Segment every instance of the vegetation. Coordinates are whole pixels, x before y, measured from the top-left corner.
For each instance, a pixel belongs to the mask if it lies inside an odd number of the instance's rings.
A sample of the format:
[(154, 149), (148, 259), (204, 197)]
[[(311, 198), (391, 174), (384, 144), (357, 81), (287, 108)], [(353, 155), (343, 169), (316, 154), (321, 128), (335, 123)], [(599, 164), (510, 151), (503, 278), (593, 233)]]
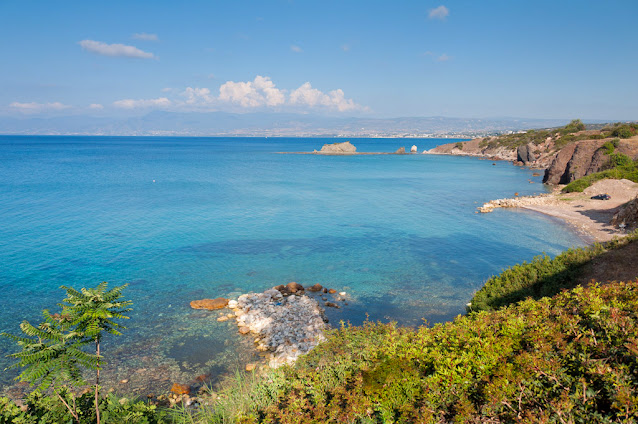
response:
[[(112, 319), (125, 319), (124, 313), (130, 311), (130, 301), (121, 301), (122, 291), (126, 285), (107, 290), (108, 283), (104, 282), (94, 288), (77, 290), (62, 285), (68, 295), (63, 304), (61, 313), (52, 314), (47, 310), (43, 311), (44, 321), (36, 327), (25, 320), (20, 326), (24, 336), (18, 336), (5, 333), (1, 334), (15, 341), (22, 350), (9, 356), (19, 360), (12, 366), (25, 368), (17, 378), (35, 387), (34, 394), (39, 394), (49, 388), (76, 422), (80, 422), (80, 412), (75, 397), (69, 394), (69, 387), (77, 387), (87, 384), (82, 376), (82, 370), (94, 370), (96, 374), (94, 393), (94, 409), (96, 422), (100, 424), (99, 375), (102, 358), (100, 351), (100, 344), (104, 332), (118, 335), (122, 327)], [(86, 351), (89, 344), (95, 344), (95, 355)]]
[(531, 300), (498, 311), (477, 313), (458, 318), (455, 322), (414, 329), (369, 322), (360, 327), (343, 326), (295, 365), (274, 370), (252, 387), (240, 401), (243, 406), (236, 421), (244, 423), (403, 422), (561, 422), (632, 422), (638, 419), (638, 388), (634, 381), (638, 366), (635, 359), (638, 354), (638, 281), (575, 289), (551, 299)]
[(555, 143), (560, 147), (564, 146), (567, 143), (583, 139), (592, 139), (591, 135), (575, 135), (575, 133), (585, 130), (585, 126), (580, 119), (575, 119), (565, 126), (556, 129), (536, 130), (529, 130), (524, 133), (509, 134), (482, 140), (479, 147), (485, 148), (506, 147), (512, 149), (531, 143), (535, 145), (538, 145), (546, 141), (547, 138), (553, 138)]
[(455, 147), (460, 150), (463, 150), (463, 143), (461, 142), (456, 142)]
[(494, 310), (528, 298), (539, 299), (546, 296), (552, 296), (564, 289), (575, 287), (575, 282), (583, 266), (594, 258), (599, 256), (608, 251), (617, 249), (633, 242), (638, 242), (638, 231), (622, 239), (615, 240), (604, 245), (597, 243), (591, 246), (575, 249), (570, 249), (551, 259), (546, 255), (537, 256), (532, 261), (513, 266), (505, 270), (500, 274), (489, 279), (471, 300), (469, 310), (474, 311)]
[(609, 161), (605, 169), (601, 171), (587, 175), (571, 182), (562, 189), (563, 192), (582, 192), (597, 181), (605, 179), (627, 179), (638, 183), (638, 160), (633, 161), (627, 155), (620, 153), (611, 153)]

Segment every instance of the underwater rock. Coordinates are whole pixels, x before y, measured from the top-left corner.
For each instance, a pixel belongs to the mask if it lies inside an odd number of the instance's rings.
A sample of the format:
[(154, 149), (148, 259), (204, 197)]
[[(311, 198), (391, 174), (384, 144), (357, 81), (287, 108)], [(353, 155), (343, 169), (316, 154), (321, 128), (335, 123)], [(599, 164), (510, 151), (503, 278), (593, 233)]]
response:
[(217, 298), (215, 299), (204, 299), (191, 301), (190, 304), (191, 308), (196, 309), (204, 309), (211, 310), (220, 309), (226, 307), (229, 301), (228, 299), (222, 298)]
[(171, 392), (176, 394), (179, 395), (186, 395), (190, 394), (191, 388), (190, 390), (190, 386), (177, 383), (174, 383), (171, 388)]
[(330, 294), (335, 294), (336, 292), (336, 290), (334, 289), (329, 289), (328, 292)]
[(318, 292), (322, 290), (323, 288), (324, 287), (320, 284), (318, 283), (312, 286), (307, 288), (308, 291), (313, 292)]

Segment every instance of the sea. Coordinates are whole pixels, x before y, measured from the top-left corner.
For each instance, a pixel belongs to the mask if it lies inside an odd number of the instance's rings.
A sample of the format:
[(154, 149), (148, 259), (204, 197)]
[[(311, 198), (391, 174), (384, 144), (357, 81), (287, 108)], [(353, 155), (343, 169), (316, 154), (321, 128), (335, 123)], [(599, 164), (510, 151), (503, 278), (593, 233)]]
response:
[[(306, 286), (318, 283), (348, 295), (340, 309), (325, 308), (331, 326), (359, 325), (368, 320), (419, 326), (449, 321), (466, 311), (466, 304), (485, 281), (505, 268), (543, 253), (553, 256), (570, 247), (586, 243), (573, 229), (545, 215), (514, 209), (500, 209), (481, 215), (475, 209), (491, 199), (546, 192), (534, 170), (477, 158), (415, 154), (400, 155), (325, 156), (281, 153), (318, 151), (322, 145), (346, 140), (330, 138), (238, 138), (55, 136), (0, 136), (0, 330), (18, 335), (20, 322), (40, 323), (43, 308), (55, 313), (65, 295), (60, 286), (93, 287), (105, 280), (112, 287), (128, 283), (123, 296), (134, 304), (121, 336), (107, 336), (101, 349), (106, 361), (103, 384), (140, 394), (168, 389), (173, 382), (214, 381), (252, 361), (260, 361), (249, 337), (239, 335), (233, 322), (217, 322), (218, 313), (191, 309), (188, 302), (199, 298), (234, 297), (294, 281)], [(439, 139), (349, 139), (360, 152), (391, 152), (416, 145), (419, 152), (453, 140)], [(19, 370), (6, 368), (16, 361), (5, 356), (16, 351), (15, 342), (3, 337), (0, 341), (0, 389), (11, 390)]]

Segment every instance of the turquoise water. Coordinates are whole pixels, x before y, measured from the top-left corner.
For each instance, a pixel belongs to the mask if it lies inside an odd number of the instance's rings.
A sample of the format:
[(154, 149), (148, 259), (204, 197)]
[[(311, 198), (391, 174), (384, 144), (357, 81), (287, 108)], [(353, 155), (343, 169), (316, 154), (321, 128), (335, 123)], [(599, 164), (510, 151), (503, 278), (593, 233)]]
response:
[[(512, 210), (497, 210), (490, 214), (475, 214), (476, 207), (491, 199), (544, 191), (540, 177), (533, 177), (530, 170), (473, 158), (420, 155), (347, 156), (279, 155), (280, 151), (312, 151), (335, 139), (185, 138), (151, 137), (1, 137), (0, 142), (0, 284), (3, 294), (0, 312), (0, 329), (16, 333), (22, 318), (38, 322), (40, 309), (51, 308), (64, 297), (59, 285), (93, 286), (103, 280), (115, 284), (131, 283), (125, 295), (133, 300), (135, 309), (124, 336), (106, 341), (105, 350), (112, 363), (106, 373), (114, 379), (125, 378), (140, 387), (152, 379), (157, 386), (207, 373), (215, 374), (251, 359), (249, 343), (239, 337), (231, 323), (216, 322), (217, 313), (191, 310), (188, 301), (205, 297), (232, 296), (292, 281), (310, 285), (317, 283), (349, 293), (348, 307), (326, 311), (332, 323), (346, 320), (358, 325), (368, 316), (373, 320), (395, 320), (408, 325), (449, 320), (463, 311), (466, 303), (487, 278), (503, 268), (543, 252), (553, 254), (583, 242), (572, 230), (542, 215)], [(359, 151), (391, 151), (416, 144), (421, 152), (445, 140), (353, 139)], [(3, 357), (13, 348), (6, 340), (0, 340), (0, 370), (10, 362)], [(5, 370), (0, 379), (5, 386), (15, 374)]]

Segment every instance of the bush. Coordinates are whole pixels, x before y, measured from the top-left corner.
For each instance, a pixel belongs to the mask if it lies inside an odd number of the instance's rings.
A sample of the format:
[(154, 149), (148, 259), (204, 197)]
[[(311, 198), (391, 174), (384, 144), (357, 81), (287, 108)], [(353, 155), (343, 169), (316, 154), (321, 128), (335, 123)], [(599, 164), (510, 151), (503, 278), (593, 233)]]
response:
[(456, 148), (460, 150), (464, 149), (463, 148), (463, 143), (461, 142), (457, 142), (455, 145)]
[(454, 322), (416, 329), (399, 327), (395, 324), (366, 323), (360, 327), (343, 326), (329, 335), (328, 341), (318, 346), (293, 367), (282, 367), (265, 376), (260, 385), (264, 391), (269, 390), (272, 401), (265, 406), (256, 406), (236, 419), (243, 423), (294, 423), (355, 422), (359, 423), (408, 422), (438, 423), (446, 422), (554, 422), (559, 417), (568, 417), (568, 422), (634, 422), (638, 417), (638, 387), (635, 383), (638, 349), (638, 281), (629, 283), (618, 283), (564, 292), (553, 299), (531, 300), (494, 312), (484, 312), (457, 318)]
[(630, 138), (637, 133), (636, 129), (632, 126), (628, 124), (623, 124), (625, 125), (620, 125), (615, 128), (610, 134), (614, 137), (624, 138), (622, 139)]
[(568, 250), (551, 259), (546, 255), (536, 256), (530, 263), (524, 262), (506, 269), (498, 275), (488, 279), (484, 285), (474, 296), (471, 300), (469, 310), (473, 311), (494, 310), (525, 299), (529, 297), (536, 299), (547, 296), (551, 296), (566, 288), (572, 288), (576, 285), (573, 282), (583, 266), (594, 258), (608, 251), (622, 247), (632, 242), (638, 242), (638, 231), (620, 240), (606, 245), (598, 244), (582, 248)]

